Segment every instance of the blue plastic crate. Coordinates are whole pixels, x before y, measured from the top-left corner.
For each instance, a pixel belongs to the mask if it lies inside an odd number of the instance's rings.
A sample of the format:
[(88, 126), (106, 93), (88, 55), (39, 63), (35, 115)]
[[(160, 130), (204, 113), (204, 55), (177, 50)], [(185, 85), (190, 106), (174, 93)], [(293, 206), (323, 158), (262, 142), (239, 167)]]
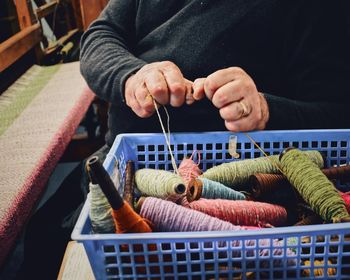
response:
[[(92, 234), (89, 216), (89, 203), (87, 200), (72, 234), (72, 239), (82, 242), (85, 248), (96, 279), (311, 279), (350, 279), (350, 223), (292, 227), (285, 227), (248, 231), (188, 232), (130, 234)], [(303, 150), (316, 149), (326, 154), (326, 167), (350, 164), (350, 130), (299, 130), (297, 131), (265, 131), (248, 133), (268, 155), (281, 153), (286, 147), (293, 146)], [(216, 165), (234, 160), (228, 152), (229, 138), (233, 135), (237, 135), (237, 152), (241, 155), (240, 159), (262, 157), (261, 153), (244, 133), (218, 132), (208, 132), (204, 133), (172, 133), (171, 144), (177, 164), (186, 156), (191, 155), (193, 151), (201, 151), (201, 169), (205, 170)], [(172, 170), (169, 152), (163, 134), (124, 134), (117, 137), (103, 165), (110, 174), (115, 166), (119, 167), (120, 176), (120, 187), (124, 183), (126, 161), (134, 160), (136, 169), (149, 168)], [(261, 239), (270, 240), (270, 246), (264, 247), (258, 243)], [(244, 240), (254, 240), (255, 244), (249, 248)], [(314, 268), (323, 270), (323, 275), (314, 275)], [(282, 254), (276, 256), (272, 253), (275, 248), (281, 250)], [(149, 250), (147, 244), (154, 244), (158, 250)], [(327, 275), (327, 269), (335, 269), (335, 275)], [(268, 254), (261, 257), (258, 253), (263, 249)], [(324, 260), (323, 264), (317, 266), (314, 260)], [(232, 246), (232, 241), (241, 241), (239, 246)], [(144, 251), (134, 250), (132, 245), (137, 245)], [(287, 249), (296, 253), (292, 256), (287, 254)], [(274, 245), (272, 240), (280, 240), (279, 245)], [(302, 264), (307, 260), (311, 260), (311, 265)], [(310, 276), (304, 275), (307, 268), (310, 272)], [(141, 263), (140, 256), (145, 256)]]

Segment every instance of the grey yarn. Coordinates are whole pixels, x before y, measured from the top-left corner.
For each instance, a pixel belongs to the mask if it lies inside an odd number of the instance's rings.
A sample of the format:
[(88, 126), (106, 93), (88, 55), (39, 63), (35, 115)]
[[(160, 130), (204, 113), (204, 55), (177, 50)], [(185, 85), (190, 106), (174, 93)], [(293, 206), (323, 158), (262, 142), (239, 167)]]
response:
[(89, 214), (92, 226), (93, 232), (96, 233), (115, 233), (115, 226), (111, 212), (111, 207), (107, 199), (103, 193), (99, 185), (90, 183), (89, 186), (90, 192), (87, 194), (90, 199), (90, 210)]

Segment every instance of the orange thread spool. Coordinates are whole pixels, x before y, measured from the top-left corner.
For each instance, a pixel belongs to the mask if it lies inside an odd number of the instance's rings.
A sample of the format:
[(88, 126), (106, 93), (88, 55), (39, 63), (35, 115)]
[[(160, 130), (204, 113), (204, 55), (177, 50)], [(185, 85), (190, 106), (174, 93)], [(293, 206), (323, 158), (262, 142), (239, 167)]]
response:
[[(89, 174), (100, 186), (102, 190), (112, 207), (112, 215), (116, 228), (116, 233), (148, 233), (153, 231), (149, 223), (134, 211), (129, 204), (124, 201), (115, 187), (109, 175), (100, 162), (98, 157), (95, 156), (88, 159), (87, 164)], [(145, 263), (145, 256), (135, 256), (134, 261), (137, 263)], [(139, 245), (133, 245), (133, 252), (143, 252), (143, 247)], [(156, 255), (148, 257), (150, 263), (158, 262), (158, 259)], [(148, 251), (156, 251), (156, 244), (148, 244)], [(142, 274), (146, 272), (146, 268), (142, 266), (137, 268), (137, 271)], [(128, 251), (130, 245), (126, 244), (122, 246), (122, 251)]]

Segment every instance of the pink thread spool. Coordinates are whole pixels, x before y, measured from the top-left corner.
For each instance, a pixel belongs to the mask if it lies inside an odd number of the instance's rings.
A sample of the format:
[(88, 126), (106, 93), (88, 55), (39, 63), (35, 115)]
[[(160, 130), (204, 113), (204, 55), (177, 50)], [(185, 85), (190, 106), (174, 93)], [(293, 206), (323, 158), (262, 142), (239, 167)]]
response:
[[(202, 174), (202, 172), (199, 167), (199, 160), (196, 164), (193, 159), (193, 158), (195, 151), (194, 151), (191, 156), (190, 158), (184, 158), (181, 162), (178, 168), (179, 175), (181, 176), (185, 184), (186, 188), (186, 194), (189, 193), (190, 189), (196, 184), (196, 180), (195, 179)], [(187, 196), (185, 196), (180, 199), (177, 203), (182, 205), (186, 207), (188, 207), (189, 202)], [(199, 152), (198, 155), (200, 155)]]

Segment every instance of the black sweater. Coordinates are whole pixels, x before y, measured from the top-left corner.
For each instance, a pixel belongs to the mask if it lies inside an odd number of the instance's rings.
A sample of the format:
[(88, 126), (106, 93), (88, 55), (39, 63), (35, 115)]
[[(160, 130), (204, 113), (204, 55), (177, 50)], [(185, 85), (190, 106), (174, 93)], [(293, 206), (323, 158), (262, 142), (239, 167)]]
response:
[[(111, 103), (109, 115), (109, 132), (106, 143), (111, 144), (116, 134), (131, 132), (160, 132), (160, 125), (156, 115), (145, 119), (137, 117), (125, 103), (123, 94), (125, 81), (133, 73), (147, 63), (168, 60), (174, 62), (180, 69), (186, 78), (191, 80), (208, 75), (217, 70), (232, 66), (242, 67), (253, 79), (259, 91), (264, 93), (269, 105), (270, 119), (266, 129), (343, 128), (350, 128), (350, 118), (347, 113), (350, 102), (350, 51), (349, 28), (346, 24), (350, 1), (296, 0), (287, 1), (272, 0), (111, 0), (97, 21), (93, 22), (83, 36), (81, 46), (81, 71), (91, 89), (99, 96)], [(185, 105), (179, 108), (168, 107), (171, 131), (214, 131), (225, 130), (224, 121), (220, 118), (218, 110), (205, 98), (191, 106)]]

